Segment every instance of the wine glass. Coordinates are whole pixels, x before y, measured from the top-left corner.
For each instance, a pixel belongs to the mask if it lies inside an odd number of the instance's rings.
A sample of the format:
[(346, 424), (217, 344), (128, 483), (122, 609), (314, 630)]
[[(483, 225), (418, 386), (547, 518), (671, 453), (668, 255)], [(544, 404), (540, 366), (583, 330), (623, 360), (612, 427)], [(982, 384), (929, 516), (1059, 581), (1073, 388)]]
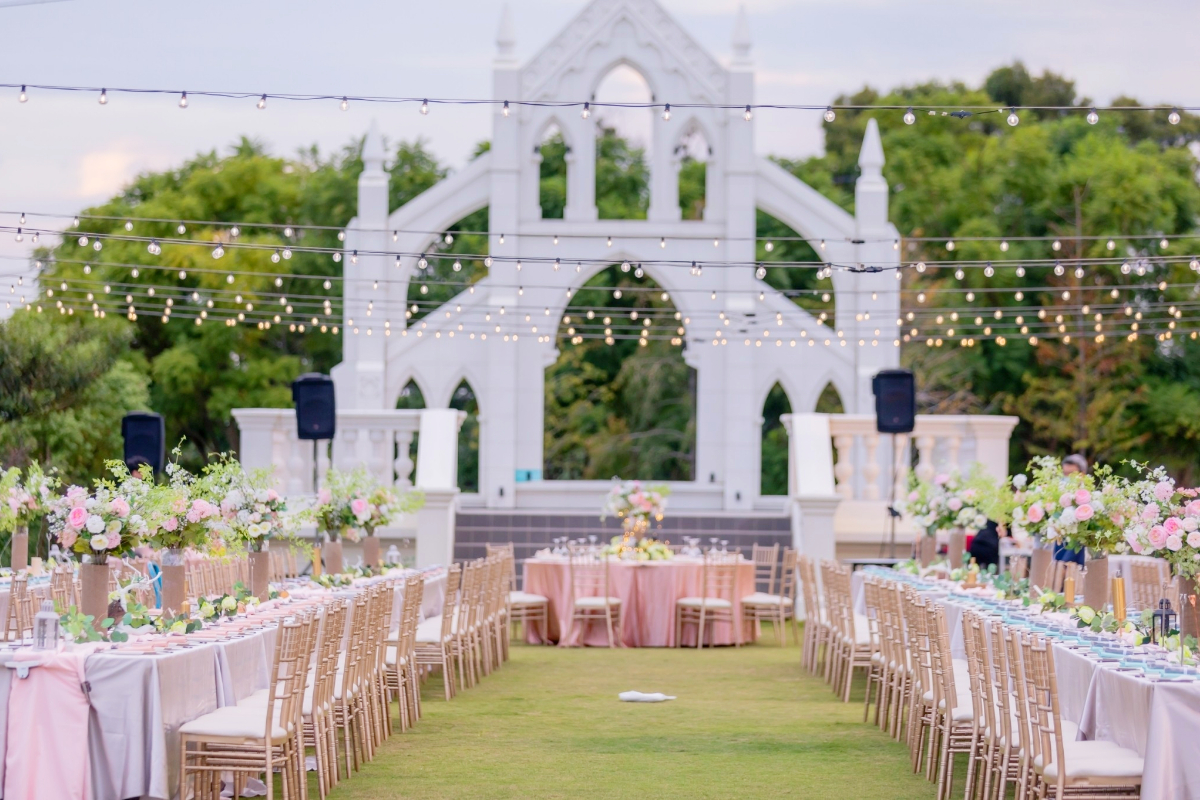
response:
[(726, 553), (727, 551), (728, 540), (721, 539), (720, 544), (722, 553)]

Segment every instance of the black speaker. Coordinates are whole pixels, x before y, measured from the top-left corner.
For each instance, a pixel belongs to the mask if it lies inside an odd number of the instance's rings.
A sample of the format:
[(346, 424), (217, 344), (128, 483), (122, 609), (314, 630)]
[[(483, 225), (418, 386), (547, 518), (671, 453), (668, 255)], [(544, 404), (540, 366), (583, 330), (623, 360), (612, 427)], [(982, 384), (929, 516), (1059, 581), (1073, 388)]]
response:
[(327, 375), (316, 373), (306, 373), (297, 378), (291, 386), (296, 413), (298, 438), (304, 440), (328, 440), (334, 438), (336, 423), (336, 408), (334, 386), (332, 379)]
[(124, 442), (124, 461), (133, 473), (143, 464), (149, 464), (156, 473), (161, 473), (165, 464), (165, 429), (163, 417), (157, 413), (147, 412), (132, 412), (123, 417), (121, 429)]
[(875, 375), (872, 382), (872, 387), (875, 400), (878, 433), (911, 433), (915, 428), (915, 377), (910, 370), (883, 370)]

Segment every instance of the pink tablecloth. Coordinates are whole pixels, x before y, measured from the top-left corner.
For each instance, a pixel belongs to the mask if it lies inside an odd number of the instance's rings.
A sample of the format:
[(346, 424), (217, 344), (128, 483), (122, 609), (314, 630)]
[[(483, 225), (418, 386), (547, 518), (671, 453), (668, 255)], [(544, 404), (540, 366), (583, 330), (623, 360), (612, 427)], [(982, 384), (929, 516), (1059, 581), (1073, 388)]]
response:
[[(670, 647), (675, 645), (675, 603), (680, 598), (701, 595), (704, 565), (698, 560), (676, 560), (661, 562), (614, 561), (610, 567), (610, 593), (621, 599), (621, 640), (627, 647)], [(571, 629), (571, 589), (569, 564), (564, 560), (530, 559), (525, 562), (525, 591), (547, 597), (549, 601), (549, 637), (563, 646), (580, 645), (607, 646), (607, 634), (603, 623), (588, 622), (586, 636), (581, 623)], [(741, 597), (755, 592), (753, 563), (748, 561), (738, 565), (734, 607), (735, 619), (741, 619)], [(731, 645), (735, 643), (734, 628), (727, 623), (716, 623), (711, 628), (716, 645)], [(684, 627), (681, 644), (694, 646), (696, 642), (696, 625)], [(743, 624), (742, 643), (752, 641), (754, 634), (753, 624)], [(529, 642), (539, 643), (537, 626), (529, 626)], [(570, 635), (563, 638), (563, 631), (570, 631)]]

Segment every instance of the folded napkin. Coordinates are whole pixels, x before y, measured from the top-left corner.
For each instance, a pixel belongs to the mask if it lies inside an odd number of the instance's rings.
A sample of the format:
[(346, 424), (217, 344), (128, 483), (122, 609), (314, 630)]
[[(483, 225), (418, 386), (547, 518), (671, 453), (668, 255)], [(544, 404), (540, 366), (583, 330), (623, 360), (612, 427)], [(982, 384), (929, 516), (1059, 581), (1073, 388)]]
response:
[(668, 696), (661, 693), (644, 693), (636, 691), (626, 691), (620, 693), (618, 696), (621, 701), (628, 702), (660, 702), (677, 699), (675, 696)]

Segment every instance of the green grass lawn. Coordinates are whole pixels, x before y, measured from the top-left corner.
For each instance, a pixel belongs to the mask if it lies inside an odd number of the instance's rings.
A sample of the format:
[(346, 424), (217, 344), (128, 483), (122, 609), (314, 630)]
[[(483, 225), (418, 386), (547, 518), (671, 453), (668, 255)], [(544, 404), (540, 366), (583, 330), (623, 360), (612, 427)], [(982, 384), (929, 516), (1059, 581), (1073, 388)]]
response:
[[(933, 798), (934, 787), (909, 769), (907, 749), (862, 720), (861, 687), (848, 706), (835, 699), (825, 683), (800, 669), (798, 647), (775, 647), (768, 628), (763, 645), (700, 651), (664, 649), (565, 649), (514, 645), (510, 661), (476, 687), (444, 701), (438, 675), (425, 686), (424, 716), (413, 731), (396, 734), (383, 745), (375, 760), (334, 790), (330, 800), (361, 798), (742, 798)], [(675, 701), (657, 704), (621, 703), (616, 698), (623, 689), (678, 695)]]

